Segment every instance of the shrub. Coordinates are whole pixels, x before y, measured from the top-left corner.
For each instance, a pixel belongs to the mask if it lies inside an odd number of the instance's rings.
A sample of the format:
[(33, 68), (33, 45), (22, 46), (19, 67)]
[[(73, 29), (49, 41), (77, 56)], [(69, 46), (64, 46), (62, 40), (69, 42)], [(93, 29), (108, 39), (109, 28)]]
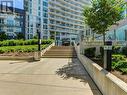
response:
[(104, 49), (105, 48), (101, 47), (100, 48), (101, 57), (103, 58), (104, 54)]
[(121, 54), (117, 55), (112, 55), (113, 62), (124, 61), (126, 60), (124, 55), (119, 55)]
[[(4, 47), (0, 47), (0, 54), (8, 52), (34, 52), (38, 50), (38, 46), (36, 45), (29, 45), (25, 46), (12, 46)], [(45, 49), (48, 45), (41, 45), (41, 49)]]
[(122, 72), (123, 73), (127, 73), (127, 63), (126, 59), (124, 55), (113, 55), (112, 58), (113, 58), (112, 63), (112, 69), (114, 69)]
[(95, 47), (93, 48), (89, 48), (85, 49), (85, 56), (90, 57), (90, 58), (95, 57), (95, 53), (96, 49)]
[(127, 47), (123, 47), (122, 50), (122, 54), (126, 55), (127, 57)]
[(7, 36), (5, 32), (0, 32), (0, 41), (6, 40), (7, 38)]
[[(33, 39), (29, 40), (10, 40), (0, 41), (0, 45), (1, 47), (6, 46), (15, 46), (28, 45), (34, 45), (38, 44), (38, 40), (36, 39)], [(50, 44), (54, 41), (52, 40), (48, 39), (50, 40), (42, 40), (42, 45), (46, 44)]]
[(120, 61), (118, 62), (113, 62), (112, 64), (112, 68), (116, 70), (121, 71), (123, 73), (127, 73), (127, 61)]
[(122, 48), (119, 46), (113, 46), (112, 51), (113, 54), (120, 54), (121, 53), (120, 49)]
[(123, 74), (127, 74), (127, 68), (120, 68), (120, 72), (121, 70)]
[(120, 68), (127, 68), (127, 61), (119, 61), (117, 62), (113, 62), (112, 64), (112, 68), (118, 70), (120, 70)]

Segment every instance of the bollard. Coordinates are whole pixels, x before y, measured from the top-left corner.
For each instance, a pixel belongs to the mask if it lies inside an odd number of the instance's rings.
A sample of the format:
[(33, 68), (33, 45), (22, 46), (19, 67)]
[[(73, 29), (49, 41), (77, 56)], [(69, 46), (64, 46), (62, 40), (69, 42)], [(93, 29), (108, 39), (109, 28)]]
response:
[(111, 69), (112, 63), (112, 42), (111, 41), (107, 41), (105, 42), (104, 51), (104, 69), (108, 70), (106, 71), (111, 71), (112, 67)]
[(38, 52), (34, 52), (34, 60), (36, 61), (40, 61), (41, 57), (41, 52), (40, 51)]

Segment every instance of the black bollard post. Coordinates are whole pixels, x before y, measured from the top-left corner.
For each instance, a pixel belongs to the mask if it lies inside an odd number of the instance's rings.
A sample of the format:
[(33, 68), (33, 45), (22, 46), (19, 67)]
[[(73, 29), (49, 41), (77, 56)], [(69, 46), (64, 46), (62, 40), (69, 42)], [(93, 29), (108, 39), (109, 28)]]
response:
[(112, 41), (107, 41), (105, 42), (104, 51), (104, 67), (107, 71), (111, 71), (112, 67), (111, 68), (112, 64)]

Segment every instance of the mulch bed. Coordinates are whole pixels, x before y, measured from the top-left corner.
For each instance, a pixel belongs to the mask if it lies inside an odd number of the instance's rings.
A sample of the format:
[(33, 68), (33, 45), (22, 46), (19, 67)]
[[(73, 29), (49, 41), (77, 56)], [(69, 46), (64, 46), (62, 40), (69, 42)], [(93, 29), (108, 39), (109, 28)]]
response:
[(27, 56), (25, 57), (34, 56), (34, 52), (25, 53), (27, 52), (23, 53), (25, 52), (13, 52), (15, 53), (9, 52), (11, 53), (6, 53), (0, 54), (0, 56), (11, 56), (18, 57), (22, 57)]

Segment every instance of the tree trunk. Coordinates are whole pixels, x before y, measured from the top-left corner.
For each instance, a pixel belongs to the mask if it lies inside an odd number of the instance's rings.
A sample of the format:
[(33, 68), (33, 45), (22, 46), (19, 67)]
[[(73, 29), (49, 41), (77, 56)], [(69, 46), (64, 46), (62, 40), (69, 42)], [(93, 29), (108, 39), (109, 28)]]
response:
[(95, 36), (93, 32), (92, 37), (93, 42), (95, 38), (93, 37)]
[(103, 33), (103, 42), (105, 46), (105, 33)]
[(114, 28), (114, 39), (116, 42), (116, 30)]
[[(105, 41), (106, 43), (105, 39), (106, 41), (105, 36), (105, 31), (103, 34), (103, 42), (105, 47), (106, 44)], [(104, 65), (104, 52), (105, 54), (104, 50), (104, 46), (103, 48), (102, 60), (102, 61)]]

